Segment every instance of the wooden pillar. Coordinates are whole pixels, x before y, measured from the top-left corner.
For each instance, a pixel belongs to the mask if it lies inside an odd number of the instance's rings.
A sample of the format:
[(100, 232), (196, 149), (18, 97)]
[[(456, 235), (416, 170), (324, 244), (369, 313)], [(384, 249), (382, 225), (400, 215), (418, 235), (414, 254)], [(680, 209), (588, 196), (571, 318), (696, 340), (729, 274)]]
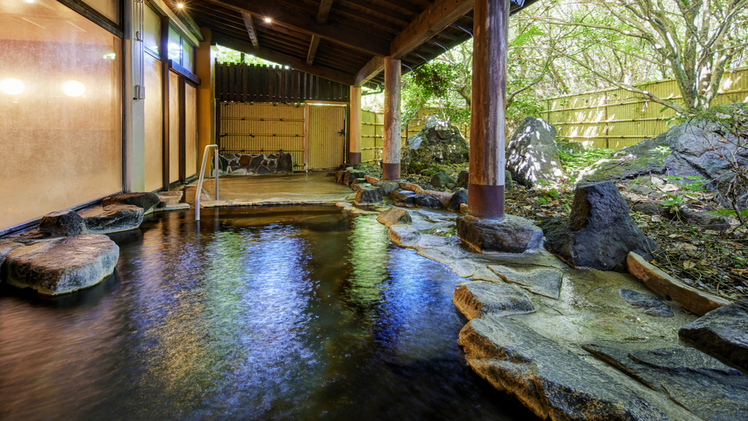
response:
[(400, 178), (401, 136), (401, 117), (400, 110), (401, 60), (386, 56), (384, 61), (385, 79), (384, 132), (383, 165), (383, 180), (397, 180)]
[(349, 125), (350, 141), (349, 156), (348, 160), (350, 164), (361, 164), (361, 144), (362, 115), (361, 110), (361, 88), (356, 86), (350, 86), (350, 112)]
[(474, 39), (471, 124), (470, 141), (470, 177), (468, 207), (471, 215), (482, 218), (501, 219), (504, 215), (505, 155), (505, 107), (507, 72), (508, 31), (510, 0), (476, 0), (474, 8)]

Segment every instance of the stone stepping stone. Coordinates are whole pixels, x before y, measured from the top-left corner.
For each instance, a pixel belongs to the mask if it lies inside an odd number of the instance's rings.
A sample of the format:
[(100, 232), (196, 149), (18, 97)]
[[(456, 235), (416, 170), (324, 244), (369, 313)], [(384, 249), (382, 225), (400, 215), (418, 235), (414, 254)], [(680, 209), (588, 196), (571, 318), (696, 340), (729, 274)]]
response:
[(674, 317), (674, 314), (671, 308), (662, 300), (656, 297), (646, 294), (627, 289), (620, 289), (619, 293), (622, 298), (631, 305), (635, 307), (644, 308), (643, 313), (655, 317)]
[(468, 282), (460, 285), (455, 291), (452, 301), (465, 317), (470, 320), (488, 315), (501, 316), (528, 314), (536, 311), (527, 293), (520, 289), (511, 285), (486, 282)]
[(353, 204), (359, 205), (363, 205), (376, 204), (382, 202), (382, 191), (377, 187), (362, 187), (357, 190), (355, 199)]
[(39, 230), (40, 232), (52, 234), (58, 236), (72, 236), (82, 234), (87, 232), (87, 228), (84, 220), (79, 214), (72, 210), (63, 210), (65, 211), (52, 212), (44, 216), (41, 220), (39, 226)]
[(739, 301), (712, 311), (702, 317), (682, 327), (678, 333), (680, 337), (692, 342), (701, 350), (712, 356), (740, 369), (748, 374), (748, 303)]
[(488, 268), (495, 273), (506, 282), (515, 283), (535, 294), (544, 296), (549, 298), (558, 299), (562, 283), (563, 273), (561, 270), (549, 268), (538, 268), (525, 271), (520, 271), (501, 265), (489, 265)]
[(474, 318), (461, 330), (458, 342), (465, 352), (468, 365), (497, 389), (514, 395), (540, 418), (558, 420), (688, 420), (697, 419), (675, 404), (669, 403), (666, 411), (686, 415), (682, 417), (669, 417), (657, 407), (624, 384), (625, 378), (619, 379), (601, 370), (557, 342), (540, 334), (520, 321), (515, 316), (503, 317), (489, 315), (481, 318)]
[[(458, 245), (449, 245), (449, 241), (456, 241), (451, 238), (428, 236), (422, 236), (416, 248), (418, 254), (432, 260), (445, 265), (453, 271), (461, 278), (470, 278), (475, 272), (477, 266), (466, 257), (464, 252)], [(431, 237), (435, 240), (445, 241), (447, 245), (436, 247), (422, 247), (425, 238)]]
[(409, 212), (403, 209), (395, 207), (392, 207), (380, 213), (377, 217), (377, 221), (388, 227), (401, 223), (408, 223), (413, 222)]
[(96, 235), (85, 234), (76, 236), (40, 242), (25, 246), (15, 248), (8, 253), (6, 261), (7, 272), (5, 276), (6, 282), (19, 288), (31, 288), (44, 295), (59, 295), (90, 287), (99, 283), (113, 272), (119, 258), (119, 246), (105, 235)]
[(670, 399), (706, 420), (732, 421), (738, 419), (743, 419), (748, 412), (748, 376), (695, 349), (689, 348), (663, 348), (647, 350), (633, 350), (623, 344), (603, 345), (593, 344), (581, 346), (596, 357), (653, 390), (666, 393)]
[(415, 195), (413, 191), (401, 189), (396, 189), (398, 190), (391, 191), (389, 195), (396, 201), (398, 202), (402, 202), (404, 203), (408, 197)]
[(115, 204), (104, 207), (101, 213), (83, 216), (84, 218), (88, 232), (94, 234), (104, 234), (139, 228), (143, 220), (144, 212), (144, 208), (132, 205)]
[(182, 198), (184, 194), (184, 191), (164, 191), (157, 194), (160, 202), (159, 207), (165, 207), (172, 206), (180, 204)]
[(397, 246), (405, 248), (415, 248), (417, 245), (421, 235), (416, 228), (410, 225), (393, 225), (389, 227), (389, 238)]

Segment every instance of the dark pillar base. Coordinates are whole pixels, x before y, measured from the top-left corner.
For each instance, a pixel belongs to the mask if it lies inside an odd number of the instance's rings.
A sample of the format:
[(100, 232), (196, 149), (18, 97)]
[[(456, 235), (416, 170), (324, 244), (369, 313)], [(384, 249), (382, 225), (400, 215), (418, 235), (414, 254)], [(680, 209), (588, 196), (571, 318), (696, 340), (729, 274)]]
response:
[(504, 217), (504, 185), (495, 186), (491, 185), (482, 185), (470, 183), (469, 188), (468, 201), (469, 213), (474, 216), (481, 218), (492, 219), (500, 219)]
[(382, 180), (400, 180), (400, 163), (393, 164), (389, 163), (383, 163), (383, 173)]
[(359, 153), (350, 152), (352, 153), (349, 153), (349, 163), (353, 165), (360, 164), (361, 162), (361, 155), (362, 155), (359, 151)]

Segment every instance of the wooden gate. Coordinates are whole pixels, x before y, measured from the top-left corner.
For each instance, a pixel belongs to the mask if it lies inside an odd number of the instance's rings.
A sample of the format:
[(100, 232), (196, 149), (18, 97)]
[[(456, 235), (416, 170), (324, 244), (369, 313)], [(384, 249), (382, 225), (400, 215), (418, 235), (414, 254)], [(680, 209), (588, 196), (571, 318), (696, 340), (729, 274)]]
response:
[(307, 156), (308, 170), (337, 168), (345, 162), (345, 104), (307, 104), (308, 113), (307, 126)]

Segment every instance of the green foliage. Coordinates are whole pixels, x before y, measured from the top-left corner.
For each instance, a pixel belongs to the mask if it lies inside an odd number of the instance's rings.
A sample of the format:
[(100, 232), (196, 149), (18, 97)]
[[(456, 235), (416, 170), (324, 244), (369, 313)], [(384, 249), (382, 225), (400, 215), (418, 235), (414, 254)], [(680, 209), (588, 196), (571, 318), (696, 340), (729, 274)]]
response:
[[(570, 172), (574, 173), (583, 168), (585, 168), (603, 159), (607, 159), (611, 157), (614, 151), (604, 148), (599, 148), (592, 146), (586, 146), (582, 153), (576, 154), (567, 152), (559, 148), (559, 156), (565, 169)], [(558, 140), (561, 143), (570, 141), (567, 139), (562, 138)]]
[(259, 65), (280, 66), (280, 64), (273, 62), (261, 59), (252, 55), (248, 55), (232, 49), (218, 45), (217, 44), (216, 59), (221, 63), (232, 63), (237, 64), (242, 63)]
[(465, 106), (464, 100), (455, 95), (453, 87), (460, 76), (459, 66), (441, 61), (435, 60), (418, 68), (404, 76), (405, 87), (402, 91), (402, 117), (404, 124), (408, 124), (416, 115), (419, 110), (431, 106), (436, 107), (443, 120), (458, 124), (469, 122), (470, 112)]

